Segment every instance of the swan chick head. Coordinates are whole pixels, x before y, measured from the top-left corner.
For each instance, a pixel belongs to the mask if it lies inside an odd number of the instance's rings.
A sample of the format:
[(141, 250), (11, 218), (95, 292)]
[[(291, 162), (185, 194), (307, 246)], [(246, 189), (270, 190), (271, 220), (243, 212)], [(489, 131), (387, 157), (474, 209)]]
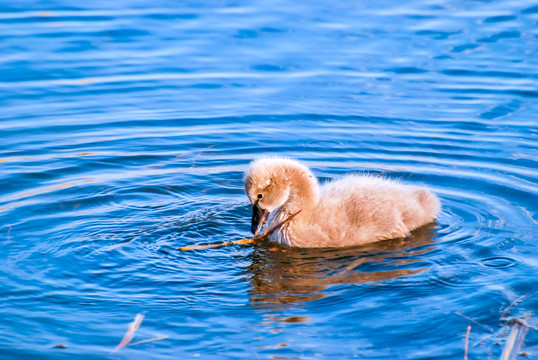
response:
[(245, 191), (249, 199), (253, 206), (252, 223), (251, 229), (254, 235), (258, 235), (265, 221), (271, 212), (283, 205), (288, 200), (290, 193), (290, 184), (288, 178), (288, 168), (299, 163), (290, 159), (280, 158), (262, 158), (252, 161), (249, 168), (245, 173), (244, 180)]

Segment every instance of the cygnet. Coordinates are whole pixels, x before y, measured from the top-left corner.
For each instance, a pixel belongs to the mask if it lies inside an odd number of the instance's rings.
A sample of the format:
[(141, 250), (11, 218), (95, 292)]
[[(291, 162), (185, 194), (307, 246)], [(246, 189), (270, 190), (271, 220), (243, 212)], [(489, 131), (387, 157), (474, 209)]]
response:
[(260, 158), (252, 162), (244, 177), (244, 184), (247, 195), (253, 206), (251, 231), (258, 236), (265, 222), (270, 229), (277, 226), (294, 214), (298, 214), (269, 235), (269, 240), (286, 246), (308, 248), (354, 246), (387, 239), (406, 237), (411, 231), (435, 220), (440, 209), (440, 202), (436, 195), (426, 188), (418, 186), (408, 185), (376, 175), (348, 175), (340, 179), (319, 185), (317, 179), (309, 168), (298, 161), (285, 158)]

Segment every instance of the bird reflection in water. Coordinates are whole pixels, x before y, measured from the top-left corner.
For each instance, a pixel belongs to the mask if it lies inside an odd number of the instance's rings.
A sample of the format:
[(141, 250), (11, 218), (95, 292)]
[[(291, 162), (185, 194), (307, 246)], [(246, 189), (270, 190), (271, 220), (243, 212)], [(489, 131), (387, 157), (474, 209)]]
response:
[(251, 302), (259, 304), (267, 303), (284, 304), (309, 301), (324, 298), (324, 289), (336, 284), (375, 283), (416, 274), (428, 269), (428, 262), (424, 261), (424, 255), (434, 249), (432, 245), (435, 234), (436, 223), (431, 223), (412, 232), (412, 235), (406, 238), (393, 239), (351, 248), (325, 249), (310, 249), (276, 248), (270, 243), (261, 243), (256, 245), (256, 250), (251, 254), (252, 262), (248, 270), (251, 275)]

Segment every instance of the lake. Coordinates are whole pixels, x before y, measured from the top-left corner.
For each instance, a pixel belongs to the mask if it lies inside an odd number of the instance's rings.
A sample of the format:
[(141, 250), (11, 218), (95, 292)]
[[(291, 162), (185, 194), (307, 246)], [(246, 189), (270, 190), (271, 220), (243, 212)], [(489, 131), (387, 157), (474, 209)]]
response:
[[(21, 1), (0, 3), (0, 290), (0, 358), (12, 359), (463, 359), (467, 326), (471, 325), (468, 348), (470, 359), (499, 359), (510, 329), (509, 317), (529, 316), (528, 323), (536, 327), (538, 303), (538, 2), (529, 1), (461, 1), (457, 0), (336, 2), (233, 1), (177, 2), (129, 0), (76, 2), (67, 0)], [(429, 186), (442, 199), (440, 218), (409, 238), (344, 249), (274, 249), (266, 243), (181, 252), (180, 246), (220, 243), (250, 236), (251, 207), (243, 190), (242, 177), (252, 159), (266, 154), (302, 159), (323, 182), (351, 173), (375, 173), (411, 184)], [(113, 352), (138, 313), (145, 316), (130, 345)], [(533, 357), (538, 351), (538, 331), (530, 329), (523, 349)]]

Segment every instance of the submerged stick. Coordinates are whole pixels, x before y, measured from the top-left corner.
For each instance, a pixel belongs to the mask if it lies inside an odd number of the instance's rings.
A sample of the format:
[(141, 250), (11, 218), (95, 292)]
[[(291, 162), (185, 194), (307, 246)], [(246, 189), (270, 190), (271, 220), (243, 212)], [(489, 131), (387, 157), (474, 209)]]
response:
[(504, 318), (508, 316), (508, 314), (513, 307), (519, 304), (528, 298), (532, 296), (538, 292), (538, 291), (534, 291), (523, 295), (514, 301), (502, 312), (501, 317), (502, 318)]
[(134, 336), (135, 332), (137, 331), (141, 324), (144, 317), (144, 314), (137, 314), (135, 317), (134, 321), (130, 323), (127, 331), (124, 336), (122, 340), (117, 346), (110, 354), (114, 353), (124, 347), (127, 346)]
[(233, 245), (250, 244), (254, 243), (259, 240), (265, 238), (277, 230), (285, 224), (289, 222), (297, 215), (302, 211), (300, 210), (295, 213), (296, 214), (291, 215), (283, 221), (277, 224), (269, 229), (266, 228), (265, 232), (252, 238), (247, 238), (228, 242), (216, 244), (198, 245), (182, 247), (179, 248), (180, 251), (198, 250), (202, 249), (215, 248), (225, 247)]
[(145, 343), (156, 341), (164, 340), (169, 338), (169, 336), (159, 336), (161, 337), (157, 337), (143, 340), (132, 343), (131, 343), (127, 346), (132, 346)]
[(471, 318), (461, 313), (456, 311), (455, 314), (467, 319), (468, 320), (479, 326), (480, 326), (492, 333), (494, 333), (494, 330), (493, 330), (487, 326), (480, 323), (474, 319)]

